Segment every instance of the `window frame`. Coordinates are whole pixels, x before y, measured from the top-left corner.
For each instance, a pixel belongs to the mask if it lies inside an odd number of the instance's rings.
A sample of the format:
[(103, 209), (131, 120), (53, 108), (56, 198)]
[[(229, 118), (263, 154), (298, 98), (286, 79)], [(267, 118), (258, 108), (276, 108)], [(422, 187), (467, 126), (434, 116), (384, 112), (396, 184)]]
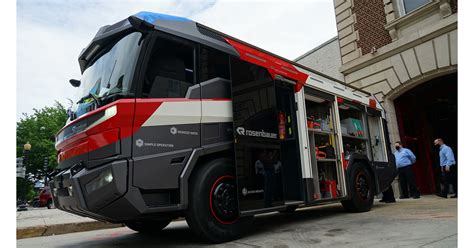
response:
[(407, 15), (416, 11), (433, 2), (433, 0), (427, 0), (429, 1), (425, 3), (412, 10), (408, 12), (407, 13), (405, 9), (405, 5), (404, 1), (406, 0), (395, 0), (397, 1), (397, 5), (399, 14), (399, 18), (400, 17)]

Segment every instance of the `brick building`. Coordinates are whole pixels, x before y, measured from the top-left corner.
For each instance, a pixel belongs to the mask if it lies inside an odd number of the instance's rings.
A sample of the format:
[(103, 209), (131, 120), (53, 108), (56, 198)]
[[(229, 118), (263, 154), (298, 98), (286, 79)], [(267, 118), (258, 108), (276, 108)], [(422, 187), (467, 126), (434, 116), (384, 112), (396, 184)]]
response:
[(391, 142), (401, 141), (417, 155), (418, 160), (414, 167), (417, 183), (422, 193), (433, 193), (439, 190), (439, 171), (437, 151), (433, 147), (432, 141), (439, 136), (456, 151), (457, 147), (457, 0), (334, 0), (338, 36), (297, 58), (297, 62), (370, 92), (380, 101), (386, 110)]

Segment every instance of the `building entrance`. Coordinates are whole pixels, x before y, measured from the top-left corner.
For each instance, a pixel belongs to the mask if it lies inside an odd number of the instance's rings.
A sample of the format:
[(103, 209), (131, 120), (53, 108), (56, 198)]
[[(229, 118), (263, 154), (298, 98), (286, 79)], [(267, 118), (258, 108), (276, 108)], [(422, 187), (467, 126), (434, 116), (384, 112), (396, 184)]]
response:
[(457, 159), (457, 74), (454, 73), (428, 81), (398, 97), (394, 102), (397, 116), (399, 131), (401, 139), (405, 146), (413, 151), (417, 157), (417, 161), (413, 167), (416, 178), (417, 185), (421, 193), (430, 194), (440, 191), (440, 179), (438, 150), (433, 145), (433, 140), (439, 137), (444, 139), (445, 143), (452, 148)]

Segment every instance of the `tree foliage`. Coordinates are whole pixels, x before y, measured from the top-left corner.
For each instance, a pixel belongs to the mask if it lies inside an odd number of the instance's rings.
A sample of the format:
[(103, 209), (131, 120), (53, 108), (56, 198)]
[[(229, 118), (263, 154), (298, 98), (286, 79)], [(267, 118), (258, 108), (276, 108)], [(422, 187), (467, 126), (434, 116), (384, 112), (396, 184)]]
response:
[(57, 167), (57, 158), (54, 144), (55, 142), (54, 138), (56, 133), (63, 127), (67, 119), (67, 112), (63, 105), (56, 101), (53, 107), (45, 107), (41, 109), (34, 109), (34, 113), (30, 115), (23, 114), (23, 116), (17, 124), (17, 157), (23, 157), (23, 145), (29, 142), (31, 145), (31, 149), (27, 155), (27, 160), (25, 164), (26, 170), (26, 175), (33, 175), (32, 179), (27, 177), (27, 181), (36, 178), (44, 174), (45, 157), (48, 159), (48, 169), (50, 170)]

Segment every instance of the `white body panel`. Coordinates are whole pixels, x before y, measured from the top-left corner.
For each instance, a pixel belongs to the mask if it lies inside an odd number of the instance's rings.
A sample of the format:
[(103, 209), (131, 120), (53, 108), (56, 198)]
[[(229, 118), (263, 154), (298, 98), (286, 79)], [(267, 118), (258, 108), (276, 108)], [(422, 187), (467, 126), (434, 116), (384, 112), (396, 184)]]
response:
[(304, 93), (304, 88), (299, 92), (295, 93), (295, 97), (297, 104), (298, 108), (297, 115), (297, 123), (299, 139), (299, 145), (301, 162), (302, 172), (302, 178), (313, 178), (311, 164), (309, 148), (309, 142), (306, 121), (306, 111)]

